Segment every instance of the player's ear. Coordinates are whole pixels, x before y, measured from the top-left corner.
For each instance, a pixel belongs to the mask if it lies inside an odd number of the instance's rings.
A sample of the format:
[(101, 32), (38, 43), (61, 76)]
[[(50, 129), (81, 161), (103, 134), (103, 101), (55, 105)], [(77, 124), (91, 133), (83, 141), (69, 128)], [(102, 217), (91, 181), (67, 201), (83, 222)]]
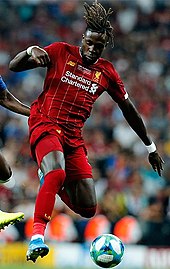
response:
[(105, 49), (109, 43), (108, 40), (105, 44)]
[(82, 41), (81, 42), (83, 43), (85, 36), (83, 33), (82, 37)]
[(105, 49), (109, 43), (109, 39), (107, 35), (105, 41)]

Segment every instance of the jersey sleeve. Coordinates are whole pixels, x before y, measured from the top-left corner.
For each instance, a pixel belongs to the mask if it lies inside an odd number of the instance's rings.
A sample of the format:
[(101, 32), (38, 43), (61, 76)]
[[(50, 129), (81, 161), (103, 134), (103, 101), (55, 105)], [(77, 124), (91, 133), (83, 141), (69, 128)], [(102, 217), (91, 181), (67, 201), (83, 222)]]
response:
[(128, 98), (128, 94), (126, 90), (123, 82), (120, 77), (120, 76), (112, 64), (110, 64), (107, 69), (108, 76), (109, 80), (108, 87), (107, 91), (108, 93), (112, 98), (115, 102), (119, 103), (119, 102)]
[(44, 48), (44, 49), (48, 54), (50, 58), (51, 62), (55, 61), (55, 59), (56, 59), (58, 55), (60, 55), (62, 48), (63, 47), (61, 42), (55, 42), (45, 47)]

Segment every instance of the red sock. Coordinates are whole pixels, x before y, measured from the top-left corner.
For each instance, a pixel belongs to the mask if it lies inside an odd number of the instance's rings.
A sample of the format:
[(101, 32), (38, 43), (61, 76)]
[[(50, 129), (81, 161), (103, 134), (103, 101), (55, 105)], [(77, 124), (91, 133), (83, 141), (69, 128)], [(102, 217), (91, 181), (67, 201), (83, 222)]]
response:
[[(44, 177), (44, 183), (40, 189), (36, 199), (34, 217), (33, 234), (44, 234), (44, 231), (47, 224), (50, 221), (53, 209), (54, 208), (55, 198), (56, 195), (59, 191), (64, 182), (65, 178), (65, 171), (61, 169), (57, 169), (50, 172)], [(41, 224), (38, 229), (38, 227), (39, 222)]]
[(33, 232), (32, 236), (38, 234), (43, 235), (44, 236), (46, 225), (47, 224), (39, 223), (34, 223), (33, 226)]

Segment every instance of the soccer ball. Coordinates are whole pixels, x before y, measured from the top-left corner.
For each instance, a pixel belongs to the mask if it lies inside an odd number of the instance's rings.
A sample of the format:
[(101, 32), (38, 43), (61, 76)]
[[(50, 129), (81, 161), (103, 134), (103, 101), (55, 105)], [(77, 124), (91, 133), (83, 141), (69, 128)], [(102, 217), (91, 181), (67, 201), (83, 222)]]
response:
[(101, 267), (106, 268), (111, 268), (119, 264), (121, 261), (123, 257), (124, 251), (124, 245), (120, 239), (112, 234), (103, 234), (94, 239), (95, 240), (91, 243), (90, 250), (90, 255), (94, 263)]

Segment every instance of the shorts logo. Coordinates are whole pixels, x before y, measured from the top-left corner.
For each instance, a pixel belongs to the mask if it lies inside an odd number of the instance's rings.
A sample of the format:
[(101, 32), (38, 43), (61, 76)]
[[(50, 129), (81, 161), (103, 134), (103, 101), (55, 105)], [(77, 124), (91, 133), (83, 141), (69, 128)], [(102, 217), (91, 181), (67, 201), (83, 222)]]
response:
[(50, 221), (51, 220), (51, 216), (48, 216), (45, 212), (45, 215), (44, 215), (46, 219)]
[(59, 135), (61, 132), (61, 130), (57, 129), (56, 130)]
[(76, 63), (72, 61), (69, 61), (67, 64), (73, 67), (77, 64)]

